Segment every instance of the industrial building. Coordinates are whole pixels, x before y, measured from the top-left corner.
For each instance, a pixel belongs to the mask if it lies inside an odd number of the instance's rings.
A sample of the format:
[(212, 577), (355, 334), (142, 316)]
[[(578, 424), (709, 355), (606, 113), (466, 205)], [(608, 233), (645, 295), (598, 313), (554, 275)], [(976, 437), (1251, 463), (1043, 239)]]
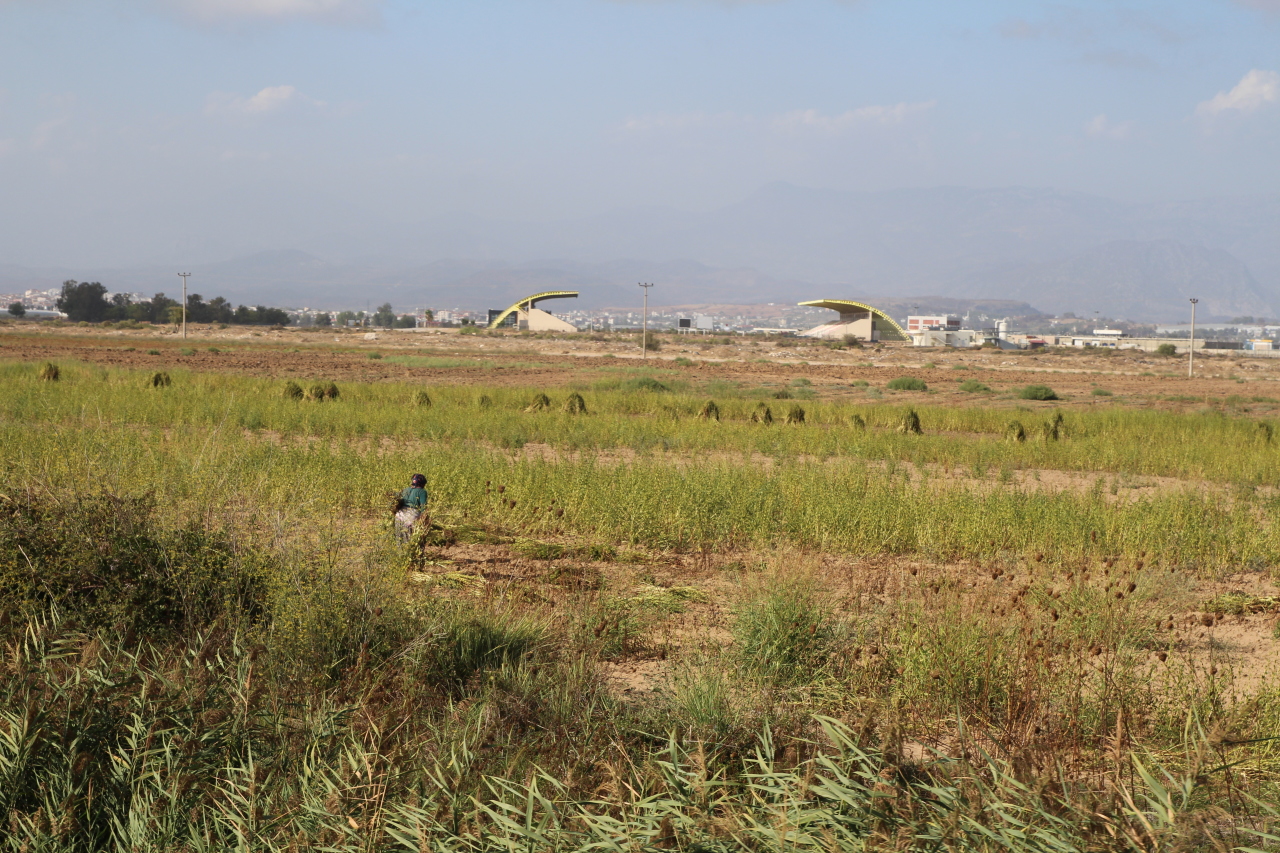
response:
[(532, 295), (520, 300), (504, 310), (490, 309), (487, 328), (494, 329), (506, 326), (516, 328), (522, 331), (545, 332), (578, 332), (577, 327), (545, 311), (534, 307), (537, 302), (548, 299), (561, 298), (575, 298), (579, 296), (579, 291), (547, 291)]
[(884, 312), (864, 303), (848, 300), (822, 299), (797, 303), (801, 306), (829, 309), (838, 312), (839, 318), (800, 333), (800, 336), (829, 339), (837, 339), (850, 335), (867, 342), (885, 341), (907, 341), (909, 337), (899, 324)]

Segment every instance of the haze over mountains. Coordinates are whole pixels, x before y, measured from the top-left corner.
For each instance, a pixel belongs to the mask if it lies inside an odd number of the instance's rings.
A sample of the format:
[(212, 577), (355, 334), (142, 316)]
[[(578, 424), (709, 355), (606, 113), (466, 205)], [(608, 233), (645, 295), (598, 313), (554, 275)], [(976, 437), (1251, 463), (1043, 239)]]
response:
[[(1280, 316), (1280, 195), (1135, 205), (1054, 190), (937, 188), (871, 192), (819, 190), (778, 183), (764, 187), (739, 203), (700, 214), (653, 207), (626, 209), (579, 220), (542, 224), (482, 220), (471, 215), (400, 222), (345, 209), (291, 247), (242, 247), (242, 257), (191, 265), (193, 291), (248, 303), (340, 308), (390, 302), (401, 310), (422, 307), (473, 309), (501, 307), (528, 293), (545, 289), (579, 289), (581, 308), (639, 304), (635, 281), (654, 281), (654, 304), (748, 303), (834, 297), (1019, 299), (1051, 314), (1071, 310), (1142, 321), (1184, 320), (1189, 296), (1200, 297), (1202, 317)], [(112, 269), (37, 269), (0, 265), (0, 290), (54, 286), (63, 279), (100, 280), (113, 290), (174, 293), (181, 286), (168, 264)]]

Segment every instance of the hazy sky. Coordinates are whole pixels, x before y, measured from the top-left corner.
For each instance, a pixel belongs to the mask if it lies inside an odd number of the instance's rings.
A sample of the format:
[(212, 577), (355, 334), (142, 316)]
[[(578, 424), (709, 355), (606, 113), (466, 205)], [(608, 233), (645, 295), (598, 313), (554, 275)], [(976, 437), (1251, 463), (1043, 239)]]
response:
[(1050, 187), (1140, 201), (1280, 191), (1280, 1), (1024, 3), (634, 0), (408, 2), (369, 0), (0, 0), (0, 264), (141, 263), (289, 245), (346, 222), (421, 221), (452, 212), (541, 222), (645, 204), (702, 211), (739, 200), (768, 181), (857, 190), (937, 185)]

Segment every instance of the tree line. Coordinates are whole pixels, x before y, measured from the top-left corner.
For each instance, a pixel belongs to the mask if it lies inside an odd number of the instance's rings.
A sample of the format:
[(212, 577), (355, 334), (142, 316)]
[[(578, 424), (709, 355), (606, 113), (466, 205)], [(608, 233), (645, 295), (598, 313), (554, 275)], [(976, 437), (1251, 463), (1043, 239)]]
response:
[[(95, 322), (129, 320), (161, 324), (181, 322), (182, 317), (182, 303), (158, 292), (149, 300), (135, 302), (126, 294), (116, 293), (107, 298), (107, 288), (99, 282), (80, 282), (69, 280), (63, 283), (61, 294), (56, 303), (58, 310), (66, 314), (71, 321)], [(251, 307), (243, 305), (234, 306), (223, 297), (216, 297), (206, 303), (200, 294), (189, 294), (187, 298), (187, 322), (192, 323), (217, 323), (247, 325), (288, 325), (292, 320), (284, 309), (261, 306)]]

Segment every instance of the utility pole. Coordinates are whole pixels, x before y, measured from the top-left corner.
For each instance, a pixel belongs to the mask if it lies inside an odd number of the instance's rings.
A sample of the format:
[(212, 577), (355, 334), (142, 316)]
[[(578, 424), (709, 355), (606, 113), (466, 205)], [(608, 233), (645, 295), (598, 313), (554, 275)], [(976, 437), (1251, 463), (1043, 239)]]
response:
[(648, 289), (652, 287), (653, 283), (640, 283), (637, 285), (644, 289), (644, 309), (643, 320), (642, 343), (642, 360), (647, 359), (647, 309)]
[(1188, 378), (1192, 378), (1194, 363), (1195, 319), (1196, 306), (1198, 302), (1198, 298), (1190, 298), (1190, 302), (1192, 307), (1190, 336), (1189, 357)]
[(191, 273), (178, 273), (179, 276), (183, 278), (182, 320), (182, 328), (181, 333), (184, 340), (187, 338), (187, 280)]

